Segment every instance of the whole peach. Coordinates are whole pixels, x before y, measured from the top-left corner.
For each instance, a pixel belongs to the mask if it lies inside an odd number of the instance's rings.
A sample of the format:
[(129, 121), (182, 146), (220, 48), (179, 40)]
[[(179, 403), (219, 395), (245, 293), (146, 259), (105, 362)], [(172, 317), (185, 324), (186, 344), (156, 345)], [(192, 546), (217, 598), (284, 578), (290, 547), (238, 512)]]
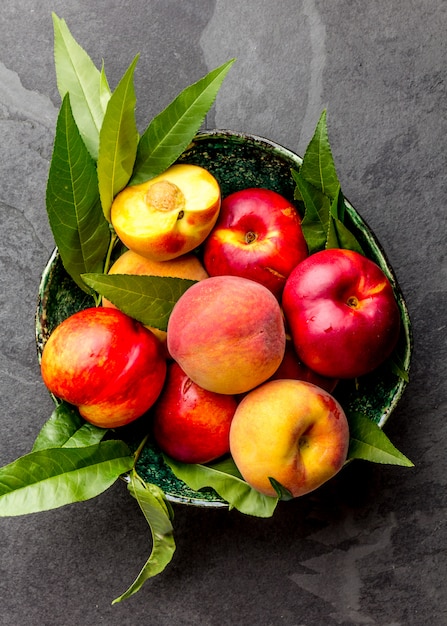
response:
[(123, 254), (118, 257), (109, 270), (109, 274), (126, 274), (175, 277), (197, 280), (201, 280), (208, 277), (206, 270), (197, 256), (191, 252), (174, 259), (163, 261), (154, 261), (142, 256), (131, 250), (126, 250)]
[(196, 384), (187, 376), (176, 362), (171, 362), (168, 367), (167, 378), (162, 392), (153, 409), (154, 420), (153, 429), (155, 439), (160, 449), (174, 459), (187, 463), (207, 463), (229, 452), (229, 433), (232, 419), (238, 403), (234, 396), (207, 391)]
[(56, 397), (78, 407), (81, 416), (90, 423), (105, 428), (113, 428), (124, 425), (138, 418), (151, 407), (160, 394), (166, 375), (166, 363), (160, 343), (153, 333), (140, 324), (117, 309), (98, 307), (92, 307), (71, 315), (55, 328), (44, 346), (41, 362), (41, 372), (45, 385)]
[(279, 299), (288, 275), (299, 262), (308, 256), (308, 247), (301, 228), (301, 219), (296, 207), (280, 194), (270, 189), (249, 187), (232, 193), (223, 199), (217, 222), (204, 244), (204, 264), (210, 276), (223, 275), (234, 275), (246, 277), (261, 283), (271, 290)]
[(267, 380), (275, 371), (283, 358), (285, 347), (285, 331), (282, 313), (277, 299), (267, 288), (249, 279), (233, 276), (218, 276), (208, 278), (193, 285), (182, 295), (173, 308), (167, 327), (167, 344), (169, 353), (195, 383), (210, 391), (227, 394), (243, 393)]
[(282, 379), (268, 382), (249, 392), (239, 404), (233, 419), (230, 431), (230, 451), (239, 470), (246, 481), (255, 489), (268, 496), (275, 496), (276, 492), (269, 479), (273, 478), (290, 492), (294, 498), (314, 490), (335, 475), (342, 467), (346, 460), (349, 443), (349, 431), (347, 419), (341, 406), (328, 392), (311, 383), (295, 380)]
[(356, 378), (372, 372), (390, 356), (398, 341), (400, 329), (400, 313), (391, 282), (379, 265), (361, 254), (352, 250), (332, 248), (319, 251), (309, 256), (296, 266), (287, 279), (282, 298), (282, 305), (295, 349), (301, 361), (320, 375), (333, 378)]

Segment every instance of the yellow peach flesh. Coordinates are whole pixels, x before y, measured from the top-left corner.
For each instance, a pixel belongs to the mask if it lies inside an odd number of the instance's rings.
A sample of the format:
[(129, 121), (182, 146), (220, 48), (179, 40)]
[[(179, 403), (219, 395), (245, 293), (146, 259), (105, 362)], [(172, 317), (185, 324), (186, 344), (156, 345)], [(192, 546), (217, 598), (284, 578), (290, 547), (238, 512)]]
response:
[(204, 168), (189, 164), (178, 164), (172, 166), (162, 174), (142, 184), (127, 187), (116, 196), (111, 209), (111, 220), (116, 233), (126, 246), (141, 255), (157, 261), (169, 260), (191, 251), (202, 243), (216, 222), (220, 206), (220, 188), (215, 178)]

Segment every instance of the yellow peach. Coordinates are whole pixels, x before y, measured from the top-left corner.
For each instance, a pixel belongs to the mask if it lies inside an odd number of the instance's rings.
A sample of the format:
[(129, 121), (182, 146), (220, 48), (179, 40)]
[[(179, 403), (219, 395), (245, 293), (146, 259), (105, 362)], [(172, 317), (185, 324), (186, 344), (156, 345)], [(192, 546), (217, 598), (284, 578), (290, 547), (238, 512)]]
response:
[(213, 175), (202, 167), (191, 164), (176, 164), (167, 169), (164, 173), (142, 184), (126, 187), (114, 199), (111, 209), (111, 222), (119, 238), (130, 249), (145, 257), (157, 261), (164, 261), (175, 258), (193, 250), (203, 242), (212, 229), (217, 219), (221, 202), (220, 187)]
[(192, 253), (188, 253), (174, 259), (160, 262), (154, 261), (142, 256), (131, 250), (127, 250), (119, 257), (118, 257), (109, 270), (109, 274), (130, 274), (141, 275), (164, 276), (190, 279), (195, 280), (201, 280), (208, 277), (207, 273), (198, 257)]
[(349, 444), (349, 429), (346, 416), (341, 406), (331, 394), (314, 384), (299, 380), (281, 379), (267, 382), (247, 394), (240, 402), (233, 418), (230, 433), (230, 450), (236, 465), (244, 478), (254, 489), (268, 496), (275, 496), (276, 492), (270, 480), (272, 478), (288, 490), (294, 498), (314, 490), (335, 475), (345, 463)]

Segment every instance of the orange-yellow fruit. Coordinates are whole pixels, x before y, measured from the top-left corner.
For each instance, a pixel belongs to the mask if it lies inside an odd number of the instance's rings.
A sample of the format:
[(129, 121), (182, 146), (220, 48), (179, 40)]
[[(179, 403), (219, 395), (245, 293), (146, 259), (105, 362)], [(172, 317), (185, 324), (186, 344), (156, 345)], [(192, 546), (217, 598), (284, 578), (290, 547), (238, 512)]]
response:
[(254, 489), (268, 496), (277, 496), (276, 492), (269, 479), (272, 478), (285, 487), (295, 498), (314, 490), (335, 475), (345, 463), (349, 444), (349, 431), (347, 419), (341, 406), (328, 392), (311, 383), (297, 380), (282, 379), (270, 381), (249, 392), (240, 402), (233, 418), (230, 433), (230, 449), (234, 460), (243, 477)]
[(221, 200), (219, 184), (212, 174), (200, 166), (189, 164), (176, 164), (167, 169), (164, 173), (142, 184), (127, 187), (116, 196), (111, 207), (111, 222), (118, 236), (127, 247), (141, 255), (156, 261), (164, 261), (175, 258), (193, 250), (203, 242), (216, 222), (220, 208)]

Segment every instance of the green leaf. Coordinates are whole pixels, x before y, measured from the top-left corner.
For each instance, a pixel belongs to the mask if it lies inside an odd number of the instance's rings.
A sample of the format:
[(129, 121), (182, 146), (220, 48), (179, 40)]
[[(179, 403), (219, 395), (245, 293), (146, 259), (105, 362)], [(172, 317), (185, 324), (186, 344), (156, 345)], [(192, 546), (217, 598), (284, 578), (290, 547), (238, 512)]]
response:
[(338, 219), (331, 217), (330, 222), (331, 236), (329, 236), (326, 244), (326, 248), (342, 248), (356, 251), (361, 254), (365, 254), (359, 242), (350, 230)]
[(269, 477), (269, 480), (272, 486), (275, 490), (278, 495), (278, 498), (283, 501), (288, 501), (293, 499), (294, 497), (290, 491), (279, 482), (275, 479), (273, 477)]
[(344, 197), (339, 184), (330, 207), (330, 215), (333, 219), (338, 220), (343, 223), (345, 214), (345, 208)]
[(0, 516), (16, 516), (48, 510), (95, 497), (107, 489), (124, 473), (132, 469), (134, 460), (126, 444), (122, 441), (107, 441), (81, 448), (52, 448), (31, 452), (0, 469)]
[(362, 247), (354, 235), (345, 225), (343, 221), (345, 214), (345, 204), (343, 195), (340, 186), (330, 208), (328, 230), (325, 248), (341, 248), (353, 250), (361, 254), (364, 254)]
[(211, 487), (225, 500), (229, 503), (230, 509), (235, 508), (245, 514), (264, 518), (272, 516), (278, 502), (278, 498), (266, 496), (253, 489), (244, 481), (231, 458), (209, 465), (187, 464), (181, 463), (165, 456), (165, 460), (176, 476), (191, 488), (197, 490), (206, 487)]
[(76, 42), (63, 19), (58, 18), (53, 12), (55, 66), (58, 89), (62, 99), (69, 93), (71, 98), (74, 115), (82, 137), (93, 159), (98, 158), (99, 134), (110, 92), (103, 70), (99, 71), (83, 48)]
[(32, 449), (34, 451), (51, 448), (66, 447), (85, 447), (100, 442), (104, 437), (108, 429), (103, 429), (92, 425), (88, 423), (81, 417), (77, 408), (62, 401), (55, 409), (51, 416), (43, 426), (36, 439)]
[(134, 72), (138, 59), (137, 55), (122, 78), (112, 95), (108, 103), (100, 133), (99, 153), (97, 166), (99, 187), (101, 202), (106, 220), (110, 222), (110, 208), (115, 195), (125, 187), (129, 180), (133, 170), (139, 137), (136, 125), (135, 116), (136, 97), (133, 82)]
[(350, 429), (350, 445), (348, 455), (348, 459), (361, 459), (377, 463), (398, 465), (408, 467), (412, 467), (415, 465), (395, 447), (383, 431), (373, 422), (366, 416), (357, 412), (353, 412), (348, 414), (349, 425)]
[(410, 379), (409, 377), (409, 373), (402, 358), (396, 353), (397, 352), (393, 353), (388, 362), (389, 367), (391, 372), (403, 380), (408, 383)]
[(186, 88), (160, 113), (152, 120), (139, 141), (135, 166), (130, 185), (139, 184), (156, 176), (166, 170), (184, 151), (196, 134), (213, 102), (227, 73), (235, 60), (233, 59), (213, 70), (200, 80)]
[(335, 198), (338, 192), (340, 185), (337, 174), (328, 137), (327, 126), (327, 115), (325, 109), (321, 115), (312, 138), (307, 147), (300, 170), (301, 177), (325, 195), (331, 199)]
[(308, 246), (309, 254), (316, 252), (325, 248), (327, 239), (327, 235), (329, 227), (331, 201), (321, 191), (314, 187), (302, 177), (300, 172), (292, 171), (292, 175), (305, 206), (305, 212), (301, 224), (302, 230)]
[(105, 73), (104, 62), (103, 62), (101, 67), (100, 78), (100, 99), (101, 107), (103, 111), (103, 116), (104, 116), (109, 100), (111, 96), (111, 90)]
[(326, 122), (326, 111), (323, 111), (311, 140), (307, 148), (299, 171), (292, 170), (292, 176), (296, 185), (294, 195), (295, 199), (304, 202), (305, 210), (302, 222), (302, 230), (307, 243), (310, 254), (329, 248), (346, 248), (364, 254), (361, 246), (355, 236), (344, 223), (346, 206), (337, 174), (328, 138)]
[(133, 583), (124, 593), (111, 603), (114, 604), (128, 598), (139, 590), (145, 581), (163, 571), (172, 559), (176, 548), (173, 534), (172, 517), (172, 510), (164, 498), (164, 494), (160, 488), (154, 485), (145, 483), (139, 478), (136, 472), (132, 472), (129, 490), (136, 499), (149, 525), (152, 537), (152, 550), (149, 558)]
[(111, 236), (109, 226), (105, 219), (100, 205), (95, 164), (82, 140), (72, 114), (68, 93), (63, 100), (57, 122), (53, 153), (48, 177), (46, 195), (46, 205), (49, 222), (65, 269), (82, 290), (90, 293), (80, 275), (87, 272), (99, 272), (103, 270), (103, 263)]
[(182, 294), (197, 281), (186, 279), (170, 277), (111, 274), (92, 274), (82, 275), (83, 280), (98, 293), (107, 299), (125, 313), (144, 324), (162, 330), (166, 330), (169, 317), (175, 304)]

